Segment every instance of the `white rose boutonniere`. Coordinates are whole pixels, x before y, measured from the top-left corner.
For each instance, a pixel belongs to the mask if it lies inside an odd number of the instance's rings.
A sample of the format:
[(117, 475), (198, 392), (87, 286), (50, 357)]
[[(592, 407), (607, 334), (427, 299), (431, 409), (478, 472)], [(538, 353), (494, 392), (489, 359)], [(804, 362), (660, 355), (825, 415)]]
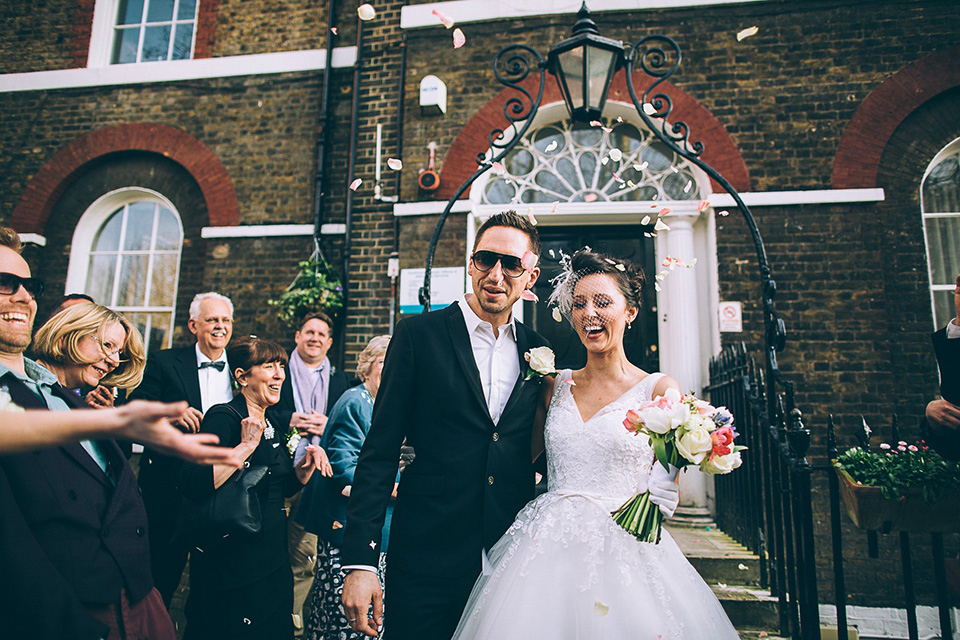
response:
[(524, 379), (527, 380), (537, 377), (554, 376), (558, 373), (555, 368), (555, 353), (548, 347), (544, 346), (540, 346), (527, 351), (524, 355), (529, 367)]
[(287, 441), (286, 445), (288, 450), (291, 455), (294, 455), (298, 445), (302, 437), (299, 432), (295, 428), (287, 435)]

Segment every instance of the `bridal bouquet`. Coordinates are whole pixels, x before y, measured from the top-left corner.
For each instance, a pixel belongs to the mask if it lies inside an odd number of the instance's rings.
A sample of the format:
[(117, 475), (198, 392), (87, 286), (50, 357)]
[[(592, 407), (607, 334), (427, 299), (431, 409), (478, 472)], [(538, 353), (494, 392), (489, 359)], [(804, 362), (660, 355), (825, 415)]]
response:
[[(649, 436), (656, 458), (673, 478), (685, 466), (698, 465), (701, 471), (710, 474), (725, 474), (740, 466), (742, 446), (733, 444), (737, 434), (733, 428), (733, 415), (724, 407), (716, 407), (691, 395), (682, 395), (674, 389), (669, 389), (664, 395), (643, 404), (635, 410), (629, 410), (623, 423), (628, 431)], [(634, 496), (612, 513), (615, 521), (641, 541), (659, 543), (663, 516), (658, 506), (652, 503), (648, 491)]]

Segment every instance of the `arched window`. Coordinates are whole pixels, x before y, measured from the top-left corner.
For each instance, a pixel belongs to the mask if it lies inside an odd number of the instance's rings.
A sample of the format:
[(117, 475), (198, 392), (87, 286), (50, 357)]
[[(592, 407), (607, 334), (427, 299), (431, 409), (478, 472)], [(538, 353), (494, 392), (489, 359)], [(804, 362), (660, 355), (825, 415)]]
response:
[(921, 207), (927, 256), (928, 269), (935, 328), (943, 327), (956, 314), (953, 294), (957, 276), (960, 272), (960, 139), (956, 139), (937, 155), (924, 174), (921, 189)]
[(530, 132), (503, 160), (503, 172), (486, 183), (481, 196), (481, 204), (576, 202), (680, 201), (700, 199), (700, 190), (692, 167), (646, 130), (620, 118), (605, 123), (582, 124), (567, 120), (548, 124)]
[(124, 314), (139, 328), (149, 349), (169, 347), (171, 343), (183, 232), (180, 218), (172, 203), (158, 193), (145, 189), (133, 187), (114, 191), (98, 199), (81, 217), (73, 237), (66, 293), (82, 291), (93, 297), (97, 302)]

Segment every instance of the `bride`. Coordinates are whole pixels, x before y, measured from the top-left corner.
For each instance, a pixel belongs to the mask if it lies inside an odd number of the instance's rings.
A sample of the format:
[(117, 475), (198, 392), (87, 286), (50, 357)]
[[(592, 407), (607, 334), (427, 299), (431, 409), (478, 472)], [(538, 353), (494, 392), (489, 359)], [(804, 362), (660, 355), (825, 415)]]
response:
[(623, 335), (638, 315), (644, 272), (625, 261), (617, 261), (584, 248), (567, 261), (550, 300), (571, 321), (588, 353), (584, 369), (560, 371), (552, 387), (544, 432), (549, 490), (520, 511), (515, 522), (489, 552), (489, 563), (475, 585), (453, 638), (463, 640), (548, 639), (552, 640), (661, 639), (719, 640), (739, 637), (714, 594), (683, 555), (666, 530), (659, 544), (642, 543), (618, 526), (609, 514), (636, 492), (648, 490), (666, 517), (672, 516), (680, 498), (677, 485), (655, 459), (648, 440), (628, 432), (622, 424), (627, 410), (679, 386), (665, 374), (649, 374), (630, 363), (624, 354)]

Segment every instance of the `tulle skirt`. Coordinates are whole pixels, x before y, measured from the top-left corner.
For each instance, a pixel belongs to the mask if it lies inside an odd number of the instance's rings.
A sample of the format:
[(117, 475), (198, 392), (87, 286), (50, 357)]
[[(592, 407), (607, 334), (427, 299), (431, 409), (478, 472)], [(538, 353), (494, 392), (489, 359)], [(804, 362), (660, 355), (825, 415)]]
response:
[(666, 530), (659, 544), (641, 543), (618, 526), (608, 514), (622, 502), (573, 492), (548, 492), (528, 505), (489, 554), (490, 564), (475, 584), (454, 637), (458, 640), (548, 639), (553, 640), (623, 640), (627, 639), (720, 640), (739, 637), (714, 594), (684, 556)]

